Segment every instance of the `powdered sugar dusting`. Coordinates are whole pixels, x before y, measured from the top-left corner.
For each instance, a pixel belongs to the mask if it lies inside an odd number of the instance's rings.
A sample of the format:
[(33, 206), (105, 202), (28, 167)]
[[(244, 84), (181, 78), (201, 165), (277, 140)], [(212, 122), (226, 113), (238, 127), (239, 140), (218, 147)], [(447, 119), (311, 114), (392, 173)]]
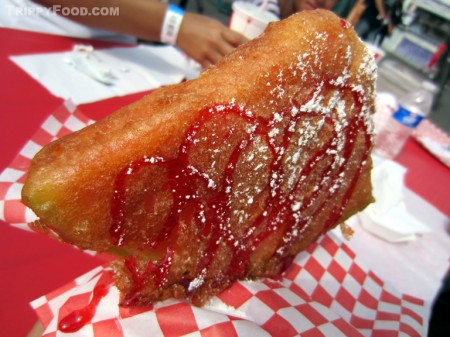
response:
[[(272, 261), (282, 261), (291, 255), (295, 244), (319, 221), (324, 230), (336, 225), (346, 207), (356, 180), (366, 162), (366, 156), (371, 145), (366, 135), (372, 132), (373, 97), (376, 66), (372, 54), (349, 41), (346, 33), (310, 32), (298, 38), (306, 45), (312, 47), (285, 56), (288, 61), (285, 65), (275, 64), (259, 76), (254, 85), (265, 90), (263, 97), (252, 98), (251, 104), (234, 96), (227, 101), (204, 108), (186, 133), (177, 158), (169, 159), (155, 156), (143, 158), (145, 164), (169, 168), (169, 204), (173, 204), (169, 219), (162, 227), (170, 227), (165, 237), (178, 230), (178, 224), (195, 227), (196, 235), (207, 241), (199, 250), (204, 249), (197, 267), (189, 272), (186, 288), (188, 293), (195, 293), (216, 276), (208, 274), (208, 267), (216, 261), (221, 248), (228, 248), (229, 256), (223, 274), (244, 276), (250, 263), (250, 257), (272, 233), (279, 233), (272, 243), (273, 255), (266, 258)], [(131, 176), (135, 173), (137, 165), (131, 165), (125, 175)], [(355, 145), (363, 149), (363, 156), (354, 153)], [(345, 32), (349, 27), (341, 27)]]
[[(307, 178), (299, 175), (301, 170), (298, 165), (306, 162), (304, 149), (314, 143), (325, 124), (332, 122), (336, 134), (325, 154), (331, 158), (330, 168), (313, 191), (315, 193), (326, 188), (330, 196), (337, 194), (343, 186), (346, 178), (344, 166), (348, 160), (341, 156), (348, 141), (348, 137), (345, 131), (350, 127), (350, 120), (354, 118), (364, 124), (366, 132), (371, 134), (373, 129), (371, 116), (373, 112), (374, 85), (376, 74), (376, 64), (370, 53), (366, 50), (358, 54), (359, 65), (355, 64), (354, 46), (346, 41), (346, 35), (343, 33), (337, 34), (344, 52), (339, 55), (335, 55), (336, 64), (340, 64), (341, 71), (330, 77), (324, 78), (319, 74), (328, 73), (323, 69), (334, 65), (325, 65), (321, 56), (328, 45), (335, 42), (330, 42), (330, 36), (325, 32), (318, 32), (301, 38), (306, 39), (311, 47), (307, 52), (303, 52), (293, 55), (294, 60), (288, 68), (288, 72), (280, 70), (275, 78), (265, 74), (266, 79), (273, 79), (266, 82), (271, 97), (270, 104), (286, 95), (286, 77), (291, 76), (311, 87), (311, 81), (316, 83), (307, 100), (298, 105), (294, 105), (290, 108), (291, 116), (295, 117), (299, 113), (306, 113), (318, 117), (311, 121), (304, 119), (300, 122), (290, 123), (288, 130), (296, 140), (296, 150), (288, 151), (289, 155), (284, 158), (286, 165), (290, 166), (288, 177), (281, 177), (277, 174), (273, 174), (270, 183), (272, 196), (279, 192), (278, 184), (285, 184), (286, 188), (291, 188)], [(300, 199), (294, 199), (289, 208), (298, 216), (296, 222), (283, 238), (284, 242), (290, 242), (303, 233), (311, 222), (302, 218), (301, 211), (305, 206)], [(276, 126), (280, 121), (280, 111), (276, 110), (272, 114), (273, 118), (272, 122), (273, 126), (269, 133), (272, 143), (283, 133), (282, 128)], [(310, 199), (309, 205), (313, 204), (314, 199)], [(350, 92), (354, 94), (356, 101), (352, 98)], [(343, 29), (350, 28), (344, 24)], [(281, 157), (286, 154), (278, 152)]]

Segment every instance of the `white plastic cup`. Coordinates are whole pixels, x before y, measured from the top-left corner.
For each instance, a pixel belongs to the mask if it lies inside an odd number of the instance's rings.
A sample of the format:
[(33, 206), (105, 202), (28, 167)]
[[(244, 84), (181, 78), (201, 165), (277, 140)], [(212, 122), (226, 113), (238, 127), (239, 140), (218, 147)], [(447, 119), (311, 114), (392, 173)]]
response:
[(240, 33), (249, 39), (252, 39), (260, 35), (265, 29), (269, 22), (278, 21), (278, 17), (274, 14), (270, 12), (260, 9), (260, 7), (250, 3), (239, 1), (235, 1), (232, 5), (232, 14), (230, 20), (230, 29)]

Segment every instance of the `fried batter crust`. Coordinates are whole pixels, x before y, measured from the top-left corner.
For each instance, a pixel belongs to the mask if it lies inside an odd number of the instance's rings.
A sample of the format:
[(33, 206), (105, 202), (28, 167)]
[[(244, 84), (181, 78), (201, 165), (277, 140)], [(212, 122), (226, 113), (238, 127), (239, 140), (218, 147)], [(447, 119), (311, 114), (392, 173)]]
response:
[(282, 21), (270, 24), (262, 36), (240, 47), (202, 74), (198, 79), (160, 89), (88, 127), (50, 143), (36, 155), (32, 162), (22, 194), (22, 201), (39, 216), (35, 228), (81, 248), (116, 254), (118, 258), (113, 265), (124, 305), (143, 305), (171, 297), (191, 299), (194, 304), (201, 304), (240, 278), (251, 278), (279, 274), (298, 252), (305, 248), (322, 234), (372, 202), (370, 180), (371, 116), (374, 111), (374, 87), (376, 68), (373, 58), (348, 23), (327, 11), (317, 10), (296, 14)]

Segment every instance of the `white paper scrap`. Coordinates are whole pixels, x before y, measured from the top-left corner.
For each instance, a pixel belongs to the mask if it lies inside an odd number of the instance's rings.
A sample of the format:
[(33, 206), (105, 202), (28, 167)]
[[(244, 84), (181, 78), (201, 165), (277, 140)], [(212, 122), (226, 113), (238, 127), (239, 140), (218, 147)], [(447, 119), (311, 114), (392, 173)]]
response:
[(172, 46), (157, 46), (140, 45), (132, 47), (118, 47), (107, 49), (91, 50), (89, 54), (81, 55), (75, 48), (74, 51), (14, 56), (10, 59), (25, 71), (54, 95), (66, 99), (70, 99), (77, 105), (154, 89), (166, 85), (178, 83), (187, 78), (195, 78), (200, 72), (199, 66)]

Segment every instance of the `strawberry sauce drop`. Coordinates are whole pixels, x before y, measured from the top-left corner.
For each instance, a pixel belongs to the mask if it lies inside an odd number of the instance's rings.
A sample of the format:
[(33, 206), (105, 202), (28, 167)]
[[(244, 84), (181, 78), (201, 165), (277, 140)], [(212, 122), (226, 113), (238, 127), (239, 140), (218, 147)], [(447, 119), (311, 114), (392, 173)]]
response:
[(110, 284), (102, 284), (98, 285), (94, 288), (91, 300), (87, 306), (77, 310), (75, 310), (60, 320), (58, 325), (58, 329), (62, 332), (68, 333), (75, 332), (79, 330), (84, 326), (90, 322), (94, 316), (98, 305), (101, 299), (106, 296), (110, 287)]

